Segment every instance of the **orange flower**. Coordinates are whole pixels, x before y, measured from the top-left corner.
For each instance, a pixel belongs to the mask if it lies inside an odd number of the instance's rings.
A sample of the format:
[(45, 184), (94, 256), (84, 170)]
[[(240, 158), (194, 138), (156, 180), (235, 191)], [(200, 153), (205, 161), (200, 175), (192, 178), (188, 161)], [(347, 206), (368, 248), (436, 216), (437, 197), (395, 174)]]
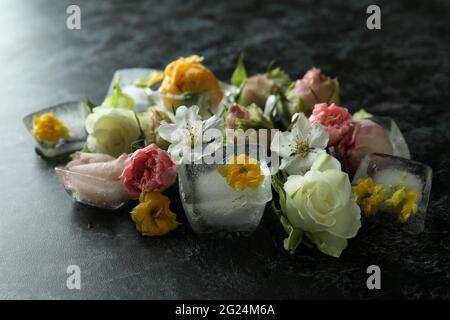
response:
[(258, 161), (245, 155), (241, 155), (237, 156), (233, 156), (227, 164), (217, 170), (222, 176), (226, 178), (227, 182), (231, 187), (237, 191), (241, 191), (248, 187), (254, 189), (258, 188), (264, 179), (264, 176), (262, 175), (260, 166)]
[[(223, 93), (218, 80), (212, 72), (201, 63), (204, 58), (194, 55), (186, 58), (182, 57), (177, 60), (172, 62), (165, 68), (163, 81), (160, 88), (160, 92), (165, 95), (175, 95), (177, 96), (186, 94), (197, 95), (201, 95), (203, 103), (209, 109), (214, 110), (219, 104), (223, 97)], [(168, 109), (172, 111), (186, 102), (181, 99), (177, 99), (173, 97), (167, 96), (164, 99), (164, 103)]]

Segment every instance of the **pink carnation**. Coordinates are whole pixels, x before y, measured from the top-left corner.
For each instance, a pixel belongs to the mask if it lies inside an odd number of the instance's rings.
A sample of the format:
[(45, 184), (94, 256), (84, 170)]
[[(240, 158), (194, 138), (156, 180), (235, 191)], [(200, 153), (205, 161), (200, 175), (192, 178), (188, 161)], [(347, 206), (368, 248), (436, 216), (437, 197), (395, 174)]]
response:
[(350, 125), (352, 118), (347, 108), (340, 107), (335, 104), (327, 105), (327, 103), (315, 104), (312, 114), (308, 120), (313, 124), (319, 124), (325, 127), (329, 135), (329, 139), (328, 146), (333, 146), (340, 142), (344, 136), (350, 129)]
[(154, 143), (144, 148), (136, 151), (126, 160), (125, 167), (121, 176), (125, 185), (129, 192), (131, 198), (136, 199), (138, 198), (141, 192), (162, 192), (174, 184), (177, 174), (177, 166), (172, 160), (169, 154), (165, 151), (159, 148)]
[(337, 157), (341, 163), (344, 170), (351, 176), (355, 173), (360, 164), (361, 160), (369, 153), (380, 153), (392, 155), (393, 153), (393, 148), (387, 133), (386, 130), (379, 125), (369, 120), (359, 120), (361, 121), (352, 122), (351, 128), (341, 141), (336, 148), (336, 153)]

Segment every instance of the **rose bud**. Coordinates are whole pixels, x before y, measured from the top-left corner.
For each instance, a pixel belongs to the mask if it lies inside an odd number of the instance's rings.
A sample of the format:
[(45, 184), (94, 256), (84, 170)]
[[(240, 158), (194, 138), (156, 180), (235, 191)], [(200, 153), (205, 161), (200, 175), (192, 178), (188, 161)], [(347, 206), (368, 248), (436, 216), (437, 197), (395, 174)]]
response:
[(391, 155), (393, 154), (393, 148), (387, 133), (386, 130), (379, 125), (369, 120), (363, 120), (352, 122), (350, 129), (337, 146), (336, 149), (336, 154), (342, 165), (344, 170), (351, 176), (353, 176), (359, 166), (362, 159), (369, 153), (381, 153)]
[(309, 118), (310, 124), (319, 124), (325, 127), (329, 135), (329, 139), (328, 146), (333, 146), (340, 142), (343, 137), (350, 129), (350, 124), (352, 121), (352, 117), (348, 111), (349, 109), (338, 106), (335, 104), (328, 105), (327, 103), (315, 104), (312, 114)]
[(256, 104), (252, 104), (247, 107), (244, 107), (238, 104), (232, 104), (229, 108), (225, 116), (225, 120), (226, 128), (231, 129), (243, 129), (244, 131), (248, 129), (272, 129), (273, 125), (271, 121), (265, 117), (260, 108)]
[(295, 85), (289, 95), (289, 98), (295, 107), (295, 112), (299, 111), (305, 113), (306, 117), (310, 115), (315, 105), (319, 103), (335, 103), (339, 104), (339, 84), (337, 79), (332, 79), (319, 71), (321, 69), (313, 68), (306, 72), (302, 79), (297, 80)]
[(146, 143), (147, 145), (151, 144), (155, 144), (162, 149), (167, 150), (169, 143), (165, 140), (161, 138), (157, 131), (160, 125), (161, 121), (165, 120), (168, 124), (173, 122), (168, 113), (160, 108), (156, 107), (150, 107), (144, 115), (142, 119), (143, 129), (145, 135)]
[(275, 82), (269, 78), (266, 74), (260, 74), (247, 78), (241, 88), (241, 93), (239, 101), (242, 105), (247, 106), (254, 103), (260, 108), (264, 108), (265, 103), (268, 96), (273, 93), (276, 87)]

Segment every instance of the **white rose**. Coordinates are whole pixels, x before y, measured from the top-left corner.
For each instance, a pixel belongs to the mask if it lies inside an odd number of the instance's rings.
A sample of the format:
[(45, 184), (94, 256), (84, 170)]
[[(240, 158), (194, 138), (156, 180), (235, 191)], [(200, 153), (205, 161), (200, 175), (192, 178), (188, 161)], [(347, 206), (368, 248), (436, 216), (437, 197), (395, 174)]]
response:
[(347, 174), (341, 171), (340, 163), (330, 155), (324, 153), (317, 156), (310, 170), (304, 175), (291, 175), (283, 186), (286, 193), (286, 216), (293, 228), (297, 229), (314, 243), (321, 252), (338, 258), (347, 245), (347, 239), (354, 237), (361, 226), (360, 219), (360, 208), (356, 203), (351, 190), (351, 185)]
[(94, 108), (94, 113), (92, 113), (88, 116), (85, 123), (86, 129), (89, 135), (87, 139), (87, 144), (90, 151), (95, 152), (108, 154), (114, 157), (117, 157), (123, 153), (129, 153), (131, 150), (131, 145), (139, 138), (140, 134), (139, 126), (133, 111), (128, 110), (112, 108), (104, 106)]

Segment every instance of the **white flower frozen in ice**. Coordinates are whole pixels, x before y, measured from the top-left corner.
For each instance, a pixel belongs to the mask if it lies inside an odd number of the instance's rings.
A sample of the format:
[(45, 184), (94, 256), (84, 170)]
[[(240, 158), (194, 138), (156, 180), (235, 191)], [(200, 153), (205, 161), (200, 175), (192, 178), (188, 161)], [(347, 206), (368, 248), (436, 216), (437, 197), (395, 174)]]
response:
[(315, 158), (320, 154), (324, 152), (327, 146), (329, 138), (328, 134), (324, 127), (320, 125), (311, 125), (309, 121), (303, 113), (298, 113), (293, 117), (296, 117), (295, 123), (291, 131), (281, 132), (277, 132), (274, 137), (271, 144), (271, 150), (278, 153), (282, 159), (281, 164), (279, 169), (285, 171), (289, 174), (302, 174), (310, 169)]
[(206, 120), (202, 120), (199, 114), (199, 106), (193, 106), (189, 108), (185, 106), (180, 106), (176, 111), (174, 123), (169, 123), (162, 121), (158, 129), (158, 133), (162, 138), (170, 143), (168, 150), (173, 160), (179, 163), (190, 163), (200, 161), (204, 155), (211, 154), (222, 146), (224, 123), (223, 117), (215, 115)]

